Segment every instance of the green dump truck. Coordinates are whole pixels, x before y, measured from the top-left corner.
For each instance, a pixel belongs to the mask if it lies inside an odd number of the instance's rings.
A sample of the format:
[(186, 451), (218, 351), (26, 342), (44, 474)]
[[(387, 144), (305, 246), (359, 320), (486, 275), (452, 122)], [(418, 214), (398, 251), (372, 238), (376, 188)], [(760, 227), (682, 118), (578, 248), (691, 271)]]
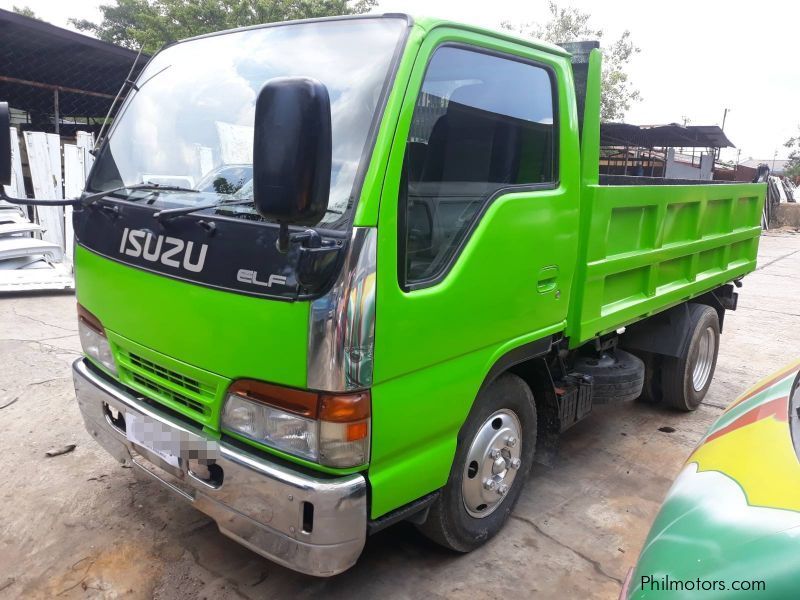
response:
[(212, 517), (223, 533), (273, 561), (318, 577), (339, 573), (355, 564), (368, 535), (402, 519), (412, 521), (430, 538), (461, 553), (477, 547), (500, 530), (516, 503), (534, 459), (547, 459), (560, 432), (589, 415), (595, 403), (647, 398), (685, 411), (697, 408), (712, 380), (724, 314), (737, 305), (734, 285), (756, 265), (764, 184), (730, 184), (599, 175), (600, 51), (584, 44), (566, 49), (454, 23), (390, 14), (266, 25), (198, 37), (169, 46), (153, 57), (125, 98), (107, 139), (102, 140), (84, 194), (74, 204), (75, 264), (80, 334), (85, 356), (73, 366), (77, 400), (89, 433), (110, 452)]

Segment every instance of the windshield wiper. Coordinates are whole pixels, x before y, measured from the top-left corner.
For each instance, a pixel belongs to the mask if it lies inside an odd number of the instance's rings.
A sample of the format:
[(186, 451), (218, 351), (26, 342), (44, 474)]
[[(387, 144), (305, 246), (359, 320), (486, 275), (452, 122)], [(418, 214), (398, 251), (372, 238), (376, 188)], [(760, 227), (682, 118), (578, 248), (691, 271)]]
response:
[(86, 196), (81, 201), (83, 207), (87, 207), (106, 196), (125, 190), (148, 190), (156, 192), (166, 191), (177, 192), (199, 193), (199, 190), (178, 186), (164, 185), (153, 183), (141, 183), (122, 186), (109, 190), (103, 191)]
[(254, 200), (250, 199), (248, 200), (240, 200), (211, 203), (195, 206), (164, 209), (153, 213), (153, 217), (160, 221), (168, 220), (175, 217), (190, 214), (194, 212), (206, 209), (235, 205), (243, 205), (252, 204)]
[[(168, 209), (164, 209), (154, 213), (153, 217), (160, 221), (167, 220), (179, 216), (188, 214), (205, 209), (236, 205), (243, 205), (252, 204), (254, 201), (251, 199), (247, 200), (241, 200), (227, 201), (190, 207), (181, 207)], [(340, 215), (344, 212), (330, 209), (326, 209), (326, 212)]]

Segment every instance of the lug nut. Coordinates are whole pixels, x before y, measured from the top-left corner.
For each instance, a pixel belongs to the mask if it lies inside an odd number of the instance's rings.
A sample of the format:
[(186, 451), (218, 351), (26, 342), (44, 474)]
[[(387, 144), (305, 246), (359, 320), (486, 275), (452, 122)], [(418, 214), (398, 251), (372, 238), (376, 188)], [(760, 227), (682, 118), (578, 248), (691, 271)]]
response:
[(510, 437), (507, 437), (505, 442), (508, 447), (512, 447), (516, 446), (517, 442), (517, 438), (513, 436), (508, 436)]
[(514, 469), (518, 469), (521, 465), (521, 460), (518, 458), (513, 458), (510, 462), (510, 467)]
[(492, 448), (489, 453), (489, 457), (493, 459), (496, 459), (501, 456), (501, 451), (498, 449)]
[(490, 490), (495, 490), (497, 487), (497, 482), (493, 479), (487, 479), (484, 481), (484, 485), (485, 489)]
[(508, 491), (508, 485), (504, 484), (501, 484), (496, 490), (499, 495), (504, 496)]

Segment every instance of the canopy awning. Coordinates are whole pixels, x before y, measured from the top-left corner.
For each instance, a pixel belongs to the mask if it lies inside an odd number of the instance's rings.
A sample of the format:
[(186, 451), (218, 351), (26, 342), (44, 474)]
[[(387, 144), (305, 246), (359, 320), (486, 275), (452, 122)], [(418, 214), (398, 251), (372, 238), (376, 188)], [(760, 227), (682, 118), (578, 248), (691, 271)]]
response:
[(641, 126), (624, 123), (602, 123), (601, 128), (601, 146), (628, 146), (648, 148), (690, 147), (711, 148), (735, 147), (733, 143), (728, 139), (720, 127), (715, 125), (707, 126), (684, 126), (677, 124)]
[[(58, 112), (63, 116), (104, 117), (111, 103), (124, 81), (136, 59), (137, 52), (31, 18), (0, 9), (0, 101), (6, 101), (14, 108), (30, 112), (54, 114), (55, 94), (58, 90)], [(143, 54), (137, 61), (133, 76), (137, 75), (149, 57)]]

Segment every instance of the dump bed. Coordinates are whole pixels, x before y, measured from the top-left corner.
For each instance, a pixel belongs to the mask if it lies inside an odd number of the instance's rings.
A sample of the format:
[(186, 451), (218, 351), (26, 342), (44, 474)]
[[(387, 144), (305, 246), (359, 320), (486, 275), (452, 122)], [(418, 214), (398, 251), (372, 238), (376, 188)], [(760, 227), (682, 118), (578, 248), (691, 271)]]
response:
[(586, 185), (582, 191), (582, 247), (574, 283), (570, 338), (575, 345), (699, 295), (754, 270), (760, 233), (760, 221), (765, 192), (765, 184), (707, 184), (703, 185)]
[(580, 244), (572, 291), (567, 333), (572, 347), (695, 297), (755, 270), (766, 183), (724, 183), (661, 179), (658, 185), (646, 177), (614, 177), (601, 181), (599, 174), (601, 55), (595, 43), (573, 44), (573, 70), (577, 80), (585, 80), (585, 85), (576, 85), (576, 96), (585, 95), (578, 105), (584, 109), (581, 124), (581, 157)]

